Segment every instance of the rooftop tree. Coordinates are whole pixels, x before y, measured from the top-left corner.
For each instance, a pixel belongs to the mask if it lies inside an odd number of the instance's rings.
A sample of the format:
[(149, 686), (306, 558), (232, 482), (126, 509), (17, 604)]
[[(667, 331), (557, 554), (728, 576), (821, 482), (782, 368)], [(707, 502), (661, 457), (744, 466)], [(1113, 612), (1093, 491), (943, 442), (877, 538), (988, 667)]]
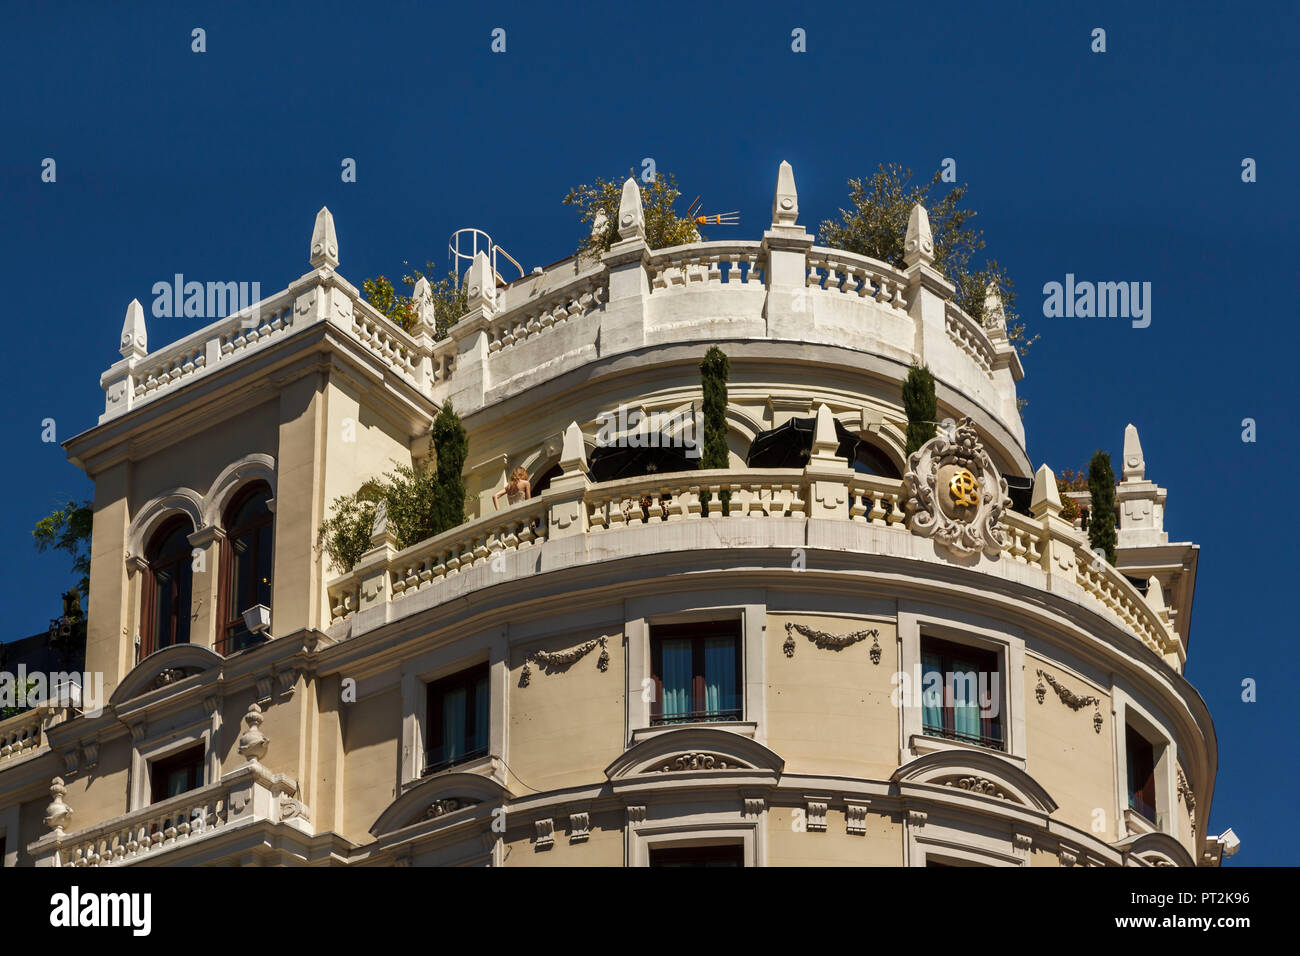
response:
[(896, 164), (881, 164), (869, 178), (848, 180), (851, 210), (840, 209), (840, 220), (825, 220), (818, 231), (821, 244), (861, 254), (903, 269), (904, 238), (911, 208), (918, 203), (925, 207), (934, 233), (934, 264), (956, 288), (956, 303), (975, 320), (983, 322), (990, 285), (1001, 296), (1009, 340), (1022, 356), (1038, 337), (1026, 338), (1025, 324), (1016, 320), (1014, 284), (996, 260), (980, 255), (985, 247), (983, 232), (972, 224), (977, 212), (963, 205), (968, 186), (955, 184), (939, 197), (943, 171), (939, 169), (928, 182), (912, 183), (913, 172)]
[[(582, 257), (597, 259), (620, 239), (617, 224), (624, 180), (607, 180), (597, 177), (593, 185), (585, 184), (573, 187), (562, 201), (564, 205), (576, 206), (580, 220), (589, 230), (576, 252)], [(650, 183), (639, 182), (644, 212), (647, 245), (654, 250), (699, 241), (703, 238), (693, 219), (677, 214), (675, 203), (680, 195), (675, 176), (669, 173), (657, 175)], [(627, 176), (634, 177), (630, 169)]]

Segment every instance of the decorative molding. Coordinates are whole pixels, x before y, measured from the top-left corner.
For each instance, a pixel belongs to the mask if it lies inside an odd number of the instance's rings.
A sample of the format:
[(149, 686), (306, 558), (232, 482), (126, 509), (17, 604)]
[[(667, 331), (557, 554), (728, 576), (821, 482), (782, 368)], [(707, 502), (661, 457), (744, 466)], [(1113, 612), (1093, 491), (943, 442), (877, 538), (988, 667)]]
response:
[(1018, 832), (1013, 835), (1013, 842), (1016, 849), (1021, 850), (1027, 853), (1031, 851), (1033, 843), (1033, 839), (1031, 835), (1024, 833)]
[(551, 652), (543, 651), (534, 651), (526, 655), (519, 682), (519, 687), (527, 687), (531, 682), (530, 662), (535, 662), (544, 668), (553, 669), (564, 669), (575, 663), (599, 645), (602, 650), (597, 662), (597, 669), (602, 672), (607, 671), (610, 659), (607, 648), (607, 638), (603, 636), (564, 651)]
[(81, 748), (82, 756), (82, 760), (87, 770), (91, 770), (95, 768), (98, 762), (99, 756), (100, 745), (98, 740), (90, 740), (82, 743)]
[(307, 806), (300, 801), (286, 794), (281, 794), (279, 801), (279, 813), (281, 821), (297, 818), (310, 823), (310, 818)]
[(257, 701), (269, 701), (273, 698), (274, 675), (268, 675), (256, 679)]
[(535, 821), (535, 847), (539, 849), (553, 845), (554, 841), (554, 822), (552, 818), (546, 818)]
[(928, 815), (926, 811), (915, 809), (909, 809), (907, 812), (907, 820), (913, 826), (924, 826), (927, 820)]
[(1091, 704), (1096, 708), (1093, 718), (1094, 729), (1096, 733), (1100, 733), (1104, 722), (1100, 710), (1101, 698), (1091, 695), (1078, 695), (1066, 688), (1050, 674), (1039, 668), (1036, 673), (1040, 679), (1035, 690), (1035, 694), (1040, 705), (1044, 702), (1046, 691), (1043, 681), (1050, 685), (1057, 694), (1060, 700), (1076, 712), (1081, 709)]
[(1060, 846), (1058, 855), (1059, 857), (1059, 864), (1064, 867), (1072, 867), (1076, 865), (1078, 861), (1078, 857), (1077, 852), (1064, 846)]
[(77, 773), (80, 764), (80, 753), (75, 745), (63, 753), (65, 775), (69, 777)]
[(881, 652), (877, 639), (879, 632), (877, 628), (866, 629), (852, 632), (844, 635), (837, 635), (793, 622), (786, 622), (787, 639), (782, 646), (787, 658), (793, 658), (795, 650), (794, 630), (814, 643), (817, 648), (839, 650), (864, 640), (868, 637), (873, 637), (873, 646), (871, 653), (873, 664), (879, 664)]
[(642, 823), (646, 820), (646, 807), (643, 805), (636, 805), (627, 807), (627, 817), (629, 824)]
[(742, 807), (742, 816), (758, 816), (762, 814), (766, 807), (766, 800), (762, 797), (747, 796), (743, 798)]
[(590, 835), (590, 821), (588, 812), (576, 812), (569, 815), (569, 839), (571, 843), (586, 841)]
[(1007, 483), (983, 446), (970, 418), (962, 418), (952, 439), (941, 432), (912, 454), (904, 480), (903, 493), (906, 498), (907, 527), (915, 534), (931, 538), (960, 555), (974, 555), (982, 552), (991, 557), (998, 557), (1008, 542), (998, 523), (1010, 503)]
[(868, 808), (868, 804), (864, 802), (848, 800), (845, 808), (847, 834), (865, 836), (866, 832), (866, 816)]
[(685, 772), (705, 770), (753, 769), (747, 765), (719, 754), (699, 752), (690, 752), (676, 756), (671, 762), (660, 767), (654, 772), (665, 773)]
[(827, 828), (827, 799), (820, 797), (808, 798), (807, 809), (807, 832), (825, 832)]
[(175, 668), (165, 668), (160, 671), (152, 683), (151, 688), (158, 689), (180, 681), (187, 677), (199, 672), (199, 668), (179, 667)]
[(427, 819), (435, 819), (467, 807), (479, 804), (481, 801), (466, 797), (450, 797), (434, 800), (428, 807), (425, 815)]
[(999, 784), (985, 777), (971, 775), (958, 778), (953, 778), (943, 781), (943, 786), (954, 787), (975, 793), (1002, 799), (1008, 799), (1006, 795), (1000, 788)]
[(1188, 782), (1181, 766), (1176, 766), (1177, 778), (1177, 789), (1178, 795), (1184, 802), (1188, 808), (1191, 827), (1194, 832), (1197, 824), (1195, 815), (1196, 805), (1195, 796)]

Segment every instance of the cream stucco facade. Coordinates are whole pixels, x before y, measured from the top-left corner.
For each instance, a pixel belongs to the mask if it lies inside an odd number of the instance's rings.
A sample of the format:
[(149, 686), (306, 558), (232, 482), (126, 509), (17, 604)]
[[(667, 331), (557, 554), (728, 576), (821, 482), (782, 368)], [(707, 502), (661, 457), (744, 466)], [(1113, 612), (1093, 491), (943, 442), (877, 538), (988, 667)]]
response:
[[(1224, 846), (1205, 832), (1218, 764), (1214, 727), (1203, 701), (1184, 678), (1197, 548), (1167, 540), (1164, 490), (1147, 481), (1136, 431), (1126, 437), (1118, 568), (1095, 560), (1080, 529), (1063, 520), (1053, 475), (1030, 464), (1015, 394), (1023, 369), (1003, 325), (965, 316), (938, 270), (923, 209), (913, 210), (904, 269), (816, 245), (798, 219), (794, 177), (784, 165), (763, 240), (648, 249), (635, 184), (625, 191), (618, 241), (599, 263), (572, 259), (505, 285), (481, 256), (467, 273), (470, 312), (439, 342), (429, 320), (410, 335), (376, 312), (341, 274), (333, 217), (322, 209), (311, 241), (311, 270), (270, 299), (151, 353), (139, 304), (129, 308), (120, 361), (104, 374), (105, 410), (96, 426), (67, 443), (68, 456), (96, 482), (87, 669), (104, 675), (108, 699), (100, 716), (45, 708), (0, 724), (0, 825), (9, 865), (644, 865), (703, 848), (747, 865), (1215, 865)], [(318, 548), (317, 530), (333, 499), (386, 470), (427, 457), (430, 423), (450, 399), (469, 432), (467, 523), (402, 551), (382, 526), (356, 568), (340, 575)], [(1028, 513), (983, 503), (973, 546), (954, 546), (919, 523), (899, 389), (910, 366), (922, 362), (935, 374), (941, 418), (962, 422), (979, 449), (965, 466), (996, 490), (1000, 474), (1035, 479)], [(729, 468), (596, 481), (589, 474), (603, 412), (620, 407), (687, 417), (701, 405), (700, 359), (712, 343), (729, 355)], [(223, 553), (232, 503), (254, 483), (267, 489), (273, 518), (269, 641), (238, 651), (222, 644)], [(735, 636), (738, 707), (727, 719), (664, 720), (656, 696), (658, 636), (677, 626), (704, 625)], [(902, 693), (943, 645), (987, 660), (997, 737), (975, 741), (941, 731), (920, 701)], [(180, 515), (194, 553), (187, 642), (152, 650), (141, 637), (152, 539)], [(484, 675), (485, 746), (468, 759), (431, 766), (431, 684), (475, 668)], [(816, 421), (806, 468), (747, 468), (749, 442), (794, 417)], [(886, 456), (906, 479), (859, 473), (835, 454), (835, 422)], [(1131, 732), (1147, 742), (1154, 807), (1136, 813), (1130, 794)], [(491, 498), (516, 466), (552, 480), (532, 499), (495, 509)], [(175, 755), (195, 754), (195, 786), (162, 798), (150, 780)]]

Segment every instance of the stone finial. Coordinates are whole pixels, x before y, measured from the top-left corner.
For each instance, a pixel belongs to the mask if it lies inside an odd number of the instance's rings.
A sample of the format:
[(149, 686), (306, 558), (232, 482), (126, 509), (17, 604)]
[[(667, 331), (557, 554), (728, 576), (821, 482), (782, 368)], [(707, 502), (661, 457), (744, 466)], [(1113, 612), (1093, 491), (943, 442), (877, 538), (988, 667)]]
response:
[(66, 805), (63, 798), (68, 792), (61, 777), (55, 776), (49, 789), (52, 799), (46, 811), (44, 822), (46, 826), (51, 828), (55, 836), (61, 837), (64, 832), (64, 825), (73, 815), (72, 809)]
[(984, 303), (983, 324), (984, 328), (995, 334), (1005, 335), (1006, 329), (1006, 317), (1004, 304), (997, 283), (992, 281), (987, 284)]
[(625, 240), (636, 238), (646, 239), (644, 212), (640, 189), (633, 178), (629, 177), (623, 185), (622, 194), (618, 214), (618, 227), (620, 237)]
[(563, 474), (588, 473), (588, 465), (582, 433), (576, 422), (572, 422), (564, 429), (560, 463)]
[(1062, 503), (1054, 472), (1044, 462), (1035, 474), (1030, 507), (1030, 512), (1033, 517), (1040, 518), (1046, 515), (1059, 516), (1062, 509)]
[(473, 309), (477, 306), (485, 307), (490, 311), (494, 308), (496, 295), (496, 277), (487, 253), (480, 249), (475, 255), (467, 272), (464, 280), (466, 288), (469, 308)]
[(322, 207), (316, 217), (310, 247), (310, 264), (314, 267), (324, 267), (335, 269), (339, 266), (338, 245), (333, 217), (327, 207)]
[(136, 357), (142, 357), (147, 355), (147, 336), (144, 313), (143, 309), (138, 299), (132, 299), (127, 308), (121, 336), (121, 353), (125, 358)]
[(1123, 447), (1123, 464), (1122, 473), (1124, 481), (1140, 481), (1144, 479), (1145, 463), (1142, 449), (1136, 427), (1130, 423), (1125, 428)]
[(792, 168), (788, 161), (782, 161), (779, 167), (777, 184), (772, 207), (772, 226), (792, 226), (796, 224), (798, 215), (798, 196)]
[(245, 756), (249, 763), (256, 764), (264, 757), (269, 747), (269, 740), (262, 732), (260, 728), (264, 720), (260, 706), (254, 701), (243, 719), (249, 728), (240, 736), (238, 743), (238, 751), (241, 755)]
[(434, 304), (432, 298), (430, 283), (426, 277), (421, 276), (414, 286), (412, 298), (417, 315), (418, 328), (433, 336), (436, 325), (436, 318)]
[(822, 403), (818, 407), (816, 413), (814, 434), (811, 451), (812, 457), (817, 458), (834, 457), (838, 451), (839, 443), (836, 433), (834, 417), (826, 404)]
[(919, 263), (930, 265), (934, 260), (934, 243), (926, 209), (918, 203), (914, 205), (910, 213), (905, 236), (904, 261), (906, 266), (911, 267)]
[(1150, 576), (1147, 581), (1148, 587), (1145, 597), (1147, 605), (1158, 613), (1167, 610), (1167, 605), (1164, 598), (1163, 592), (1163, 588), (1156, 576)]

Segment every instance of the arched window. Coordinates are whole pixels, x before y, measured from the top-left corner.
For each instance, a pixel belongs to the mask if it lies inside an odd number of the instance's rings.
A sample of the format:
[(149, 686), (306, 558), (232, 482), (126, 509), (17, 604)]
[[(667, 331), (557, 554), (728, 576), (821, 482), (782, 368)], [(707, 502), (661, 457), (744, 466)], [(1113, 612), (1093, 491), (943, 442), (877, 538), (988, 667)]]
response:
[(562, 469), (557, 462), (532, 482), (530, 490), (531, 496), (535, 498), (550, 487), (551, 482), (562, 474)]
[(188, 517), (178, 515), (168, 520), (156, 531), (145, 550), (147, 570), (143, 583), (141, 626), (141, 657), (167, 646), (189, 642), (192, 586), (192, 550), (187, 537), (194, 529)]
[(852, 465), (855, 472), (898, 480), (902, 477), (897, 467), (887, 453), (864, 438), (858, 443)]
[(225, 538), (223, 547), (218, 650), (224, 654), (231, 654), (267, 640), (264, 635), (250, 633), (244, 623), (243, 612), (257, 605), (271, 606), (273, 542), (273, 516), (269, 504), (272, 495), (269, 486), (262, 482), (254, 482), (238, 493), (227, 508), (224, 517)]

